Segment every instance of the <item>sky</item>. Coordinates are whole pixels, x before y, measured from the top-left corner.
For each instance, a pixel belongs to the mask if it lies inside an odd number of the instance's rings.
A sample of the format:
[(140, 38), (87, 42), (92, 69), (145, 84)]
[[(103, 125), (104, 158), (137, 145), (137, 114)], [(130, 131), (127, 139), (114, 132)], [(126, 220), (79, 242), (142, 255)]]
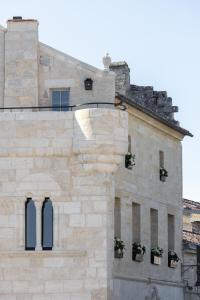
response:
[(157, 90), (166, 90), (173, 100), (173, 104), (179, 106), (179, 111), (174, 117), (180, 121), (182, 126), (194, 134), (194, 138), (186, 137), (183, 142), (183, 197), (200, 202), (200, 194), (199, 190), (200, 182), (199, 170), (200, 166), (200, 87), (200, 0), (194, 0), (83, 0), (54, 0), (7, 0), (1, 2), (0, 15), (0, 24), (6, 27), (6, 20), (15, 16), (21, 16), (25, 18), (33, 18), (38, 20), (40, 24), (39, 31), (39, 38), (42, 42), (99, 68), (103, 68), (102, 58), (108, 51), (113, 61), (126, 60), (131, 70), (131, 84), (152, 86)]

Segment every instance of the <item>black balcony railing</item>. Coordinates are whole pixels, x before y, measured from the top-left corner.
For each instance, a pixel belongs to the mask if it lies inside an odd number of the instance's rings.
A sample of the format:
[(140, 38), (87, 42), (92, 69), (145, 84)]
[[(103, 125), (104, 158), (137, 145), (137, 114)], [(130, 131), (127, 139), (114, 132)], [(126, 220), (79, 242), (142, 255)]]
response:
[(26, 110), (37, 111), (73, 111), (89, 107), (96, 108), (103, 108), (110, 107), (117, 108), (121, 110), (126, 110), (126, 106), (121, 102), (117, 103), (107, 102), (89, 102), (87, 103), (80, 104), (65, 106), (36, 106), (28, 107), (24, 106), (20, 107), (0, 107), (0, 111), (11, 111), (9, 112), (16, 111), (22, 111)]

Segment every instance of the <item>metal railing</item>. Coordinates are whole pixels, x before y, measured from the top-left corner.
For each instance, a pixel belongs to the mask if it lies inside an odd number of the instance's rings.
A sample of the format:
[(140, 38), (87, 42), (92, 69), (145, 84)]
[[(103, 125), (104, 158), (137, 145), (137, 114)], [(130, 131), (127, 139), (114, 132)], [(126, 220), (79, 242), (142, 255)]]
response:
[(108, 106), (113, 106), (111, 107), (117, 108), (121, 110), (126, 110), (126, 106), (121, 102), (117, 103), (107, 102), (90, 102), (86, 103), (73, 105), (63, 106), (37, 106), (25, 107), (27, 106), (21, 107), (0, 107), (0, 111), (11, 111), (9, 112), (16, 111), (22, 111), (26, 110), (37, 111), (73, 111), (77, 110), (82, 109), (85, 107), (89, 107), (98, 108), (102, 107), (104, 108)]

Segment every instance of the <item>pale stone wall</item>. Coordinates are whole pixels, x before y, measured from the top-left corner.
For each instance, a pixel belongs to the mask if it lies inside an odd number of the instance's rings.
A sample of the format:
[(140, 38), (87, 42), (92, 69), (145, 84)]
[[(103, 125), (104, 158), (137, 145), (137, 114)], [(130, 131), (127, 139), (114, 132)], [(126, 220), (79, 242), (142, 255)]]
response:
[(4, 31), (5, 31), (3, 27), (0, 26), (0, 107), (4, 106), (3, 105), (4, 93)]
[[(115, 75), (111, 72), (102, 71), (96, 68), (86, 64), (68, 55), (58, 51), (46, 45), (39, 43), (39, 55), (40, 59), (39, 66), (39, 104), (42, 106), (49, 106), (52, 104), (51, 93), (51, 89), (66, 88), (70, 90), (70, 105), (91, 102), (114, 102), (115, 94)], [(93, 90), (85, 90), (84, 81), (87, 77), (93, 79)]]
[(4, 105), (8, 107), (13, 106), (37, 106), (38, 102), (38, 22), (33, 20), (23, 20), (18, 21), (14, 20), (9, 20), (7, 23), (7, 30), (5, 36), (5, 84)]
[[(115, 259), (113, 267), (113, 276), (119, 280), (121, 284), (116, 284), (116, 289), (114, 289), (114, 299), (122, 299), (116, 296), (116, 290), (120, 295), (124, 294), (124, 299), (130, 299), (131, 289), (134, 295), (138, 282), (143, 282), (143, 287), (137, 291), (138, 299), (144, 299), (141, 293), (147, 293), (148, 279), (153, 283), (160, 287), (167, 284), (168, 286), (163, 293), (159, 291), (160, 299), (168, 299), (166, 292), (171, 290), (172, 299), (184, 299), (175, 297), (177, 292), (180, 296), (181, 284), (181, 266), (180, 262), (175, 270), (168, 267), (168, 214), (174, 215), (175, 219), (175, 250), (180, 258), (182, 255), (182, 172), (181, 135), (163, 125), (142, 113), (130, 108), (129, 113), (129, 131), (132, 141), (132, 153), (136, 155), (135, 165), (131, 171), (122, 166), (115, 176), (115, 181), (116, 197), (121, 198), (121, 238), (125, 241), (126, 249), (123, 259)], [(144, 257), (144, 261), (140, 263), (132, 260), (132, 201), (141, 205), (141, 224), (140, 229), (141, 239), (141, 243), (146, 246), (147, 251)], [(151, 247), (150, 238), (150, 208), (158, 209), (158, 245), (164, 249), (164, 254), (162, 260), (161, 265), (157, 266), (150, 263), (150, 251)], [(160, 181), (159, 174), (159, 150), (164, 151), (164, 166), (168, 172), (168, 177), (164, 183)], [(125, 293), (126, 289), (122, 285), (128, 285), (127, 295)], [(128, 283), (127, 280), (133, 283)]]
[[(89, 300), (107, 299), (107, 289), (110, 283), (111, 276), (109, 267), (110, 259), (108, 252), (109, 243), (113, 244), (109, 229), (112, 204), (114, 200), (113, 175), (127, 150), (127, 113), (116, 110), (102, 109), (85, 109), (75, 112), (59, 112), (1, 113), (0, 118), (0, 168), (1, 172), (0, 203), (0, 299), (19, 300), (32, 300), (51, 299), (76, 300), (80, 299)], [(52, 251), (41, 251), (41, 206), (45, 196), (50, 196), (54, 209), (54, 246)], [(24, 251), (24, 213), (26, 197), (31, 197), (35, 201), (37, 212), (37, 246), (36, 251)]]
[[(7, 23), (7, 28), (4, 39), (4, 30), (0, 27), (0, 104), (6, 107), (39, 106), (52, 106), (52, 89), (67, 89), (70, 91), (69, 102), (70, 105), (87, 103), (88, 102), (114, 102), (115, 96), (115, 73), (108, 71), (103, 71), (80, 61), (72, 57), (46, 45), (38, 42), (38, 22), (35, 20), (9, 20)], [(85, 90), (84, 80), (90, 77), (93, 81), (93, 90)], [(4, 43), (5, 45), (5, 58), (4, 55)]]

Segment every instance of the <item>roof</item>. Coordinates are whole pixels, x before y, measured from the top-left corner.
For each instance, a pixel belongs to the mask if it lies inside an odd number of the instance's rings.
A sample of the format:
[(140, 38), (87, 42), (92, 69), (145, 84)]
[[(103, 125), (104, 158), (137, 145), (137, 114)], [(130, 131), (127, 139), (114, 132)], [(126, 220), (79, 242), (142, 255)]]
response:
[(200, 212), (200, 203), (198, 202), (187, 199), (183, 199), (183, 208), (189, 210), (193, 210), (197, 211), (198, 209)]
[(183, 230), (183, 242), (186, 243), (190, 243), (196, 245), (200, 245), (200, 234), (191, 232), (192, 231)]
[(179, 132), (185, 136), (188, 136), (193, 137), (193, 134), (191, 133), (187, 130), (181, 127), (174, 122), (170, 120), (168, 120), (162, 117), (148, 107), (142, 105), (136, 102), (132, 99), (119, 93), (117, 93), (116, 96), (118, 98), (123, 102), (124, 102), (133, 107), (139, 110), (155, 119), (169, 127)]

